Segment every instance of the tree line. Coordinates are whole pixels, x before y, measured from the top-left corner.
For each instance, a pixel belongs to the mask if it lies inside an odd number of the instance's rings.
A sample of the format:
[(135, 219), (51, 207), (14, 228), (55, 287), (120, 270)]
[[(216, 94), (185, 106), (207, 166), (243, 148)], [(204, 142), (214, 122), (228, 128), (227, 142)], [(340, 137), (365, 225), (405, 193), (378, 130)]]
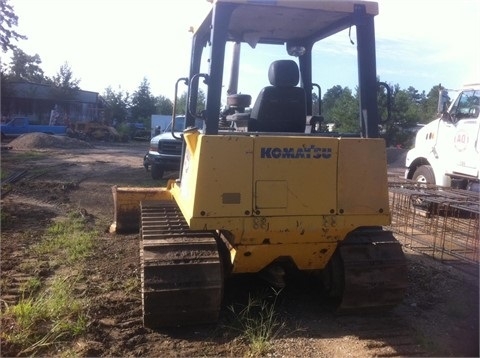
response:
[[(429, 93), (420, 92), (413, 87), (403, 89), (397, 84), (389, 84), (391, 89), (390, 98), (391, 111), (387, 122), (387, 94), (379, 88), (378, 99), (381, 117), (385, 120), (380, 131), (389, 145), (397, 145), (408, 146), (413, 137), (415, 127), (419, 124), (427, 123), (436, 117), (438, 96), (441, 85), (433, 86)], [(162, 95), (156, 96), (152, 93), (148, 79), (144, 77), (137, 89), (132, 94), (121, 89), (106, 88), (100, 96), (104, 104), (104, 122), (109, 123), (142, 122), (145, 126), (150, 127), (150, 119), (152, 114), (160, 114), (171, 115), (173, 108), (173, 101)], [(67, 62), (61, 66), (57, 74), (51, 78), (46, 76), (41, 68), (41, 60), (38, 54), (31, 56), (18, 49), (14, 49), (11, 61), (7, 66), (2, 65), (1, 72), (2, 90), (8, 88), (8, 82), (24, 81), (50, 85), (57, 90), (54, 96), (59, 100), (65, 100), (72, 99), (76, 90), (80, 89), (79, 85), (80, 80), (75, 78), (72, 70)], [(322, 114), (324, 121), (333, 127), (335, 131), (352, 133), (356, 133), (360, 131), (358, 91), (349, 88), (336, 85), (326, 91), (322, 98)], [(177, 100), (177, 114), (185, 114), (187, 96), (184, 92)], [(199, 100), (200, 106), (204, 106), (204, 94), (200, 93)], [(314, 107), (318, 113), (318, 97), (314, 95)]]
[[(67, 61), (62, 65), (57, 74), (51, 77), (46, 76), (41, 67), (42, 60), (38, 54), (28, 55), (13, 42), (27, 39), (27, 37), (16, 32), (15, 28), (19, 22), (13, 8), (8, 4), (8, 0), (0, 0), (0, 44), (4, 53), (10, 50), (13, 54), (9, 64), (0, 63), (0, 70), (3, 98), (10, 82), (24, 81), (52, 86), (54, 98), (61, 100), (73, 99), (76, 90), (80, 89), (79, 85), (81, 80), (74, 77), (72, 70)], [(428, 93), (420, 92), (413, 87), (403, 89), (397, 84), (388, 84), (391, 90), (390, 97), (390, 111), (388, 116), (386, 111), (388, 99), (386, 93), (379, 88), (378, 95), (380, 114), (384, 121), (381, 126), (381, 132), (388, 145), (410, 146), (417, 125), (429, 122), (436, 116), (440, 85), (434, 85)], [(173, 106), (172, 100), (162, 95), (155, 96), (151, 91), (148, 79), (143, 78), (137, 89), (132, 94), (121, 89), (106, 88), (100, 96), (104, 106), (103, 120), (108, 123), (142, 122), (149, 129), (151, 114), (172, 114)], [(322, 98), (322, 117), (337, 132), (360, 133), (358, 90), (336, 85), (326, 91)], [(177, 100), (177, 114), (184, 114), (187, 96), (184, 92)], [(201, 91), (198, 101), (200, 106), (204, 106), (205, 96)], [(318, 111), (318, 96), (314, 95), (314, 108)]]
[[(428, 93), (420, 92), (411, 86), (404, 90), (397, 84), (387, 84), (390, 88), (390, 98), (388, 101), (386, 91), (379, 87), (377, 95), (380, 115), (382, 122), (380, 131), (389, 146), (410, 146), (416, 130), (421, 125), (427, 123), (436, 118), (439, 92), (441, 85), (434, 85)], [(333, 124), (334, 129), (340, 132), (360, 133), (360, 122), (358, 113), (359, 99), (358, 91), (353, 92), (350, 88), (336, 85), (326, 91), (322, 98), (323, 115), (325, 122)], [(390, 112), (387, 114), (387, 106), (390, 106)]]
[[(51, 98), (61, 101), (75, 100), (75, 94), (80, 88), (79, 84), (81, 80), (74, 77), (73, 71), (67, 61), (62, 65), (56, 75), (52, 77), (47, 77), (41, 67), (42, 60), (38, 54), (29, 55), (17, 47), (11, 48), (13, 55), (8, 64), (1, 63), (0, 71), (2, 87), (2, 97), (7, 97), (10, 92), (10, 84), (14, 82), (25, 82), (48, 85), (52, 87)], [(137, 89), (132, 94), (119, 88), (115, 90), (110, 87), (106, 88), (100, 95), (104, 110), (103, 119), (106, 123), (117, 123), (121, 124), (128, 121), (142, 122), (150, 128), (150, 119), (152, 114), (171, 114), (173, 109), (173, 101), (162, 95), (154, 96), (151, 91), (149, 81), (144, 77)], [(187, 94), (183, 93), (177, 100), (178, 114), (183, 114), (186, 106)], [(204, 103), (204, 95), (200, 92), (199, 103)]]

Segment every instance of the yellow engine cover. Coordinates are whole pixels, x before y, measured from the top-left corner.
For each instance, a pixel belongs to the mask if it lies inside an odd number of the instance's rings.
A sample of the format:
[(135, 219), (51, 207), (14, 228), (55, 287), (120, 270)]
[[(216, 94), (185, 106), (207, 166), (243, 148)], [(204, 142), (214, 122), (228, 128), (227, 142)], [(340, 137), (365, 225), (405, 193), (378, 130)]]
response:
[(383, 139), (336, 138), (309, 136), (261, 136), (244, 134), (208, 135), (193, 132), (184, 134), (187, 146), (181, 180), (172, 185), (171, 191), (191, 229), (218, 230), (228, 231), (234, 272), (257, 272), (279, 257), (290, 257), (300, 269), (320, 269), (325, 267), (337, 245), (351, 231), (360, 226), (379, 226), (388, 225), (390, 221), (388, 198), (385, 146)]

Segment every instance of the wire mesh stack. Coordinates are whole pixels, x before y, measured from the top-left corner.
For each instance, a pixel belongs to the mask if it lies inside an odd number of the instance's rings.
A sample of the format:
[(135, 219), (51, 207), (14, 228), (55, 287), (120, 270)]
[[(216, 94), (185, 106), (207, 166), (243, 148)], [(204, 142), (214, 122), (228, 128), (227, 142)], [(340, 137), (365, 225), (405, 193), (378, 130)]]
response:
[(391, 230), (395, 233), (396, 238), (409, 248), (430, 255), (434, 258), (456, 266), (478, 275), (479, 261), (479, 226), (480, 206), (479, 193), (418, 183), (397, 178), (390, 178), (389, 183), (390, 208), (392, 216)]

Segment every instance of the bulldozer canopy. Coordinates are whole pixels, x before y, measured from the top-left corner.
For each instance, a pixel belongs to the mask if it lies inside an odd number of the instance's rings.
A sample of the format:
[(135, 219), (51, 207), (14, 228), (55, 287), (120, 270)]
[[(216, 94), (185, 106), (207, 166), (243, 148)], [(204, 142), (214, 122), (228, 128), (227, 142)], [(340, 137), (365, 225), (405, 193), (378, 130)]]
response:
[[(279, 44), (307, 40), (312, 43), (349, 27), (353, 25), (353, 15), (356, 6), (363, 5), (366, 13), (374, 16), (378, 14), (378, 3), (369, 1), (329, 0), (293, 0), (259, 1), (253, 2), (245, 0), (216, 0), (214, 4), (228, 4), (234, 7), (229, 24), (228, 33), (229, 41), (245, 42), (254, 47), (259, 43)], [(199, 32), (207, 32), (211, 24), (211, 12), (200, 27)]]

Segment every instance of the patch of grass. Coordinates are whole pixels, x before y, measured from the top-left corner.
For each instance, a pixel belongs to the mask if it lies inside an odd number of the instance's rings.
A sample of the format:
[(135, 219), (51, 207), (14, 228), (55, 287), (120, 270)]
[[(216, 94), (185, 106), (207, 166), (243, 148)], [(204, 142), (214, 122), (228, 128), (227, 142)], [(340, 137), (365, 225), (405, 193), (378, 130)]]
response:
[(0, 180), (2, 181), (7, 178), (10, 174), (7, 171), (3, 170), (0, 167)]
[(22, 297), (17, 304), (5, 307), (2, 311), (1, 316), (2, 330), (0, 334), (2, 345), (9, 348), (9, 353), (15, 355), (37, 355), (50, 352), (62, 343), (62, 347), (69, 346), (64, 342), (71, 342), (72, 339), (85, 333), (88, 326), (88, 313), (89, 301), (75, 293), (78, 285), (85, 278), (71, 272), (79, 272), (86, 258), (91, 255), (94, 247), (94, 239), (97, 234), (94, 230), (88, 228), (88, 223), (80, 213), (77, 212), (69, 215), (66, 220), (57, 222), (48, 228), (45, 234), (37, 244), (31, 247), (29, 254), (29, 259), (26, 264), (31, 265), (35, 256), (43, 256), (55, 261), (58, 269), (53, 276), (43, 282), (38, 276), (32, 276), (21, 288)]
[(16, 305), (7, 307), (2, 316), (2, 320), (14, 323), (5, 327), (1, 334), (2, 340), (6, 340), (11, 344), (21, 347), (20, 355), (29, 354), (35, 355), (44, 349), (63, 341), (71, 339), (86, 332), (87, 327), (86, 302), (75, 297), (74, 290), (76, 280), (71, 277), (56, 277), (38, 296), (22, 298)]
[(36, 292), (41, 288), (42, 284), (42, 283), (39, 277), (35, 276), (32, 276), (34, 277), (30, 277), (25, 283), (24, 282), (20, 288), (21, 291), (24, 296), (27, 295), (31, 295)]
[(130, 293), (135, 292), (139, 292), (140, 290), (140, 280), (136, 277), (130, 277), (125, 281), (123, 285), (125, 292)]
[(34, 252), (40, 255), (44, 255), (55, 252), (56, 256), (53, 256), (57, 262), (65, 261), (70, 264), (81, 260), (90, 255), (93, 247), (93, 240), (96, 235), (95, 231), (86, 231), (86, 223), (84, 218), (78, 213), (74, 213), (70, 215), (68, 220), (55, 223), (48, 228), (44, 240), (33, 247)]
[(275, 307), (280, 291), (273, 290), (273, 298), (264, 296), (255, 297), (249, 296), (248, 301), (246, 305), (237, 309), (232, 305), (229, 308), (233, 315), (234, 326), (232, 328), (236, 331), (240, 332), (242, 336), (248, 343), (251, 355), (256, 356), (260, 356), (269, 352), (272, 346), (272, 342), (280, 333), (285, 327), (285, 322), (280, 319)]
[(15, 160), (25, 161), (28, 160), (43, 158), (47, 157), (48, 155), (47, 153), (35, 151), (24, 151), (26, 152), (19, 153), (15, 155)]
[(12, 221), (11, 215), (9, 213), (2, 209), (0, 209), (0, 226), (4, 228), (8, 226)]
[(34, 272), (39, 267), (39, 263), (38, 260), (36, 260), (30, 259), (32, 260), (27, 260), (20, 263), (18, 267), (20, 271), (24, 272), (25, 273)]

